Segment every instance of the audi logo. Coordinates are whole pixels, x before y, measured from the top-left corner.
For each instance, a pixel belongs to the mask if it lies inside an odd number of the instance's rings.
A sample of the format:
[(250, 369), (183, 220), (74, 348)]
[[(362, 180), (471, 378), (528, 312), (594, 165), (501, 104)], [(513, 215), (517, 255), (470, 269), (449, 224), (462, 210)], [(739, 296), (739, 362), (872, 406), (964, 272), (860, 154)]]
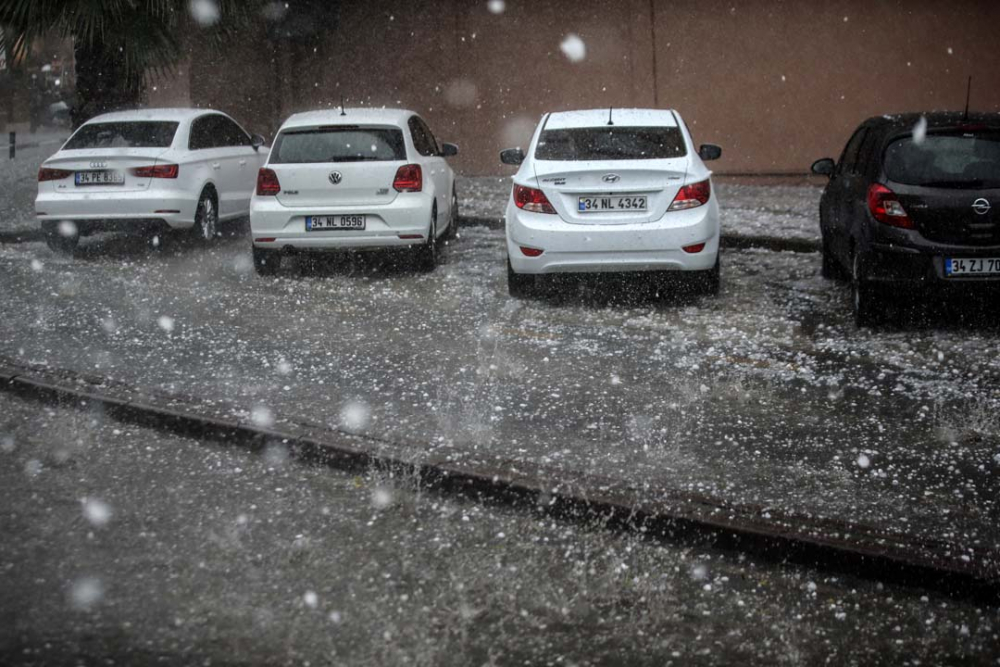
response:
[(620, 180), (620, 176), (616, 174), (607, 174), (601, 179), (607, 183), (615, 183)]
[(329, 173), (329, 178), (330, 182), (334, 185), (341, 183), (343, 177), (341, 173), (337, 171)]
[(980, 215), (984, 215), (988, 213), (991, 209), (991, 205), (989, 201), (984, 198), (980, 198), (975, 201), (972, 205), (973, 210)]

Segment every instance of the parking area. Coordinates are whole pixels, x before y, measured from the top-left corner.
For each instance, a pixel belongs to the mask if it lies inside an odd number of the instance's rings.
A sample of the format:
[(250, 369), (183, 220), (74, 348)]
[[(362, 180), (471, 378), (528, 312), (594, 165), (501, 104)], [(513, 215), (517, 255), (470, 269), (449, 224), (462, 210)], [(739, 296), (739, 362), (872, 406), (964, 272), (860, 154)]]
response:
[(996, 477), (1000, 467), (1000, 339), (989, 303), (973, 301), (901, 312), (897, 324), (881, 330), (857, 330), (850, 319), (847, 288), (819, 277), (819, 254), (730, 249), (723, 254), (723, 287), (718, 299), (669, 294), (641, 280), (574, 283), (538, 300), (518, 301), (506, 296), (501, 230), (469, 225), (443, 252), (443, 265), (426, 276), (380, 257), (345, 257), (301, 270), (293, 260), (272, 280), (255, 276), (240, 228), (210, 249), (178, 243), (152, 255), (135, 239), (108, 237), (87, 240), (75, 258), (57, 257), (39, 243), (0, 246), (0, 278), (5, 286), (5, 316), (0, 323), (0, 355), (13, 362), (97, 375), (133, 386), (237, 406), (238, 415), (268, 424), (290, 419), (372, 435), (385, 447), (419, 460), (443, 446), (507, 467), (530, 462), (567, 475), (597, 475), (637, 487), (680, 489), (747, 508), (762, 520), (790, 514), (833, 518), (919, 539), (944, 540), (955, 548), (1000, 549)]

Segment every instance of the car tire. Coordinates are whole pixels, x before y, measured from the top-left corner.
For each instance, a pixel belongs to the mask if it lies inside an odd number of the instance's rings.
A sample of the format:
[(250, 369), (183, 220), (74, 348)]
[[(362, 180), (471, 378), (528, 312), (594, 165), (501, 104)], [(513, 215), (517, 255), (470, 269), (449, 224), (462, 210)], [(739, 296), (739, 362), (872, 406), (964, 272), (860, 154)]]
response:
[(535, 295), (536, 291), (535, 287), (536, 283), (535, 276), (530, 274), (519, 274), (515, 273), (508, 257), (507, 264), (507, 282), (508, 292), (511, 297), (518, 298), (528, 298)]
[(200, 243), (209, 244), (213, 242), (218, 235), (218, 210), (217, 197), (211, 189), (207, 188), (202, 192), (197, 205), (195, 223), (192, 229), (192, 234)]
[(451, 203), (451, 213), (449, 223), (442, 238), (449, 241), (456, 239), (458, 232), (459, 204), (455, 188), (453, 188)]
[(822, 240), (821, 276), (825, 279), (838, 281), (843, 279), (845, 274), (837, 259), (825, 238)]
[(851, 281), (852, 293), (852, 305), (856, 327), (868, 327), (876, 325), (881, 321), (882, 311), (882, 305), (879, 293), (874, 285), (864, 277), (859, 253), (855, 252), (852, 261), (852, 277)]
[(704, 274), (700, 278), (700, 286), (703, 294), (711, 296), (718, 296), (720, 291), (721, 283), (721, 268), (720, 263), (721, 257), (721, 253), (717, 253), (716, 260), (713, 268), (708, 271), (702, 272)]
[(45, 231), (45, 242), (49, 249), (59, 254), (66, 255), (72, 255), (79, 243), (80, 237), (79, 233), (68, 235), (64, 235), (59, 232), (58, 228), (53, 228)]
[(272, 276), (276, 274), (280, 268), (281, 258), (280, 252), (275, 250), (266, 250), (253, 246), (252, 249), (254, 270), (259, 276)]
[(428, 233), (428, 238), (426, 243), (420, 246), (417, 250), (417, 269), (421, 272), (429, 273), (434, 271), (438, 263), (438, 240), (436, 235), (437, 231), (436, 226), (437, 210), (435, 206), (432, 212)]

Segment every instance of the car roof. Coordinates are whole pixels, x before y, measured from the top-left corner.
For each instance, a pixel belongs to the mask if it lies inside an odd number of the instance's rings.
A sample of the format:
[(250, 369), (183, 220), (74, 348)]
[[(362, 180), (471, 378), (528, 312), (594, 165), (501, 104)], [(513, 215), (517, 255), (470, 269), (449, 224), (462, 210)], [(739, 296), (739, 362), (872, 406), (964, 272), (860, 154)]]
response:
[(342, 110), (339, 107), (335, 108), (298, 113), (291, 116), (282, 124), (282, 129), (320, 125), (351, 125), (368, 124), (391, 125), (403, 127), (411, 116), (416, 115), (413, 111), (404, 109), (363, 107), (355, 108), (348, 107)]
[(192, 119), (207, 113), (222, 113), (213, 109), (197, 108), (153, 108), (149, 109), (139, 109), (107, 113), (92, 118), (87, 122), (143, 121), (183, 121)]
[(545, 129), (566, 129), (608, 126), (609, 116), (615, 125), (638, 127), (676, 127), (678, 123), (674, 110), (626, 108), (603, 108), (601, 109), (579, 110), (550, 113), (546, 122)]
[(891, 130), (911, 130), (921, 118), (926, 119), (929, 128), (987, 124), (1000, 127), (1000, 113), (989, 113), (977, 112), (966, 114), (960, 111), (936, 111), (932, 112), (912, 112), (896, 114), (887, 114), (870, 118), (862, 125)]

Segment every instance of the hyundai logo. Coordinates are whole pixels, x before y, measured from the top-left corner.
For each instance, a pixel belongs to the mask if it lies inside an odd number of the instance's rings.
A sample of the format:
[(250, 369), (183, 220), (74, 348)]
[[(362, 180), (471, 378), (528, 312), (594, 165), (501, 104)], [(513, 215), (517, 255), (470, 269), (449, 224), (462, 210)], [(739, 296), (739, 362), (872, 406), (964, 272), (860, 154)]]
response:
[(91, 162), (90, 163), (90, 167), (93, 168), (106, 168), (108, 163), (104, 161), (93, 161)]
[(616, 174), (607, 174), (601, 179), (607, 183), (615, 183), (620, 180), (620, 176)]
[(329, 174), (329, 179), (332, 184), (336, 185), (341, 183), (343, 177), (341, 173), (337, 171), (334, 171)]
[(980, 198), (973, 203), (972, 207), (975, 212), (980, 215), (984, 215), (988, 213), (991, 209), (991, 205), (989, 201), (984, 198)]

